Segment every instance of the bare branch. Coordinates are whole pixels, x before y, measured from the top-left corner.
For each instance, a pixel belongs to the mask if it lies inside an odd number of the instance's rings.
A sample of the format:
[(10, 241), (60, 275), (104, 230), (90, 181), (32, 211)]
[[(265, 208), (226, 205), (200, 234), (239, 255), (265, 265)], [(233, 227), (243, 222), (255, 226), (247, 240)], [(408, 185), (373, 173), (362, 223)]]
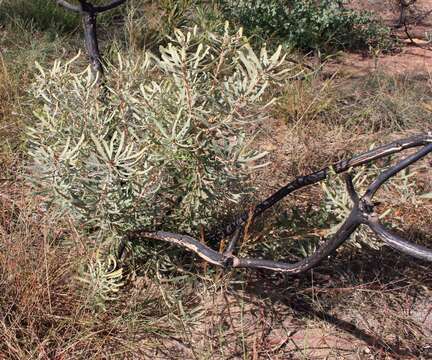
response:
[(431, 143), (420, 150), (416, 153), (406, 158), (400, 162), (396, 165), (392, 167), (380, 174), (376, 180), (369, 186), (363, 198), (371, 199), (378, 190), (383, 184), (386, 181), (413, 163), (419, 160), (425, 156), (432, 151), (432, 143)]
[(81, 7), (79, 5), (75, 5), (71, 4), (65, 0), (56, 0), (56, 3), (61, 6), (62, 6), (67, 9), (76, 12), (81, 12)]
[[(253, 214), (253, 218), (255, 218), (284, 198), (295, 191), (307, 186), (314, 184), (326, 179), (331, 169), (338, 173), (342, 173), (352, 167), (357, 167), (373, 161), (402, 151), (410, 148), (422, 146), (432, 143), (432, 132), (420, 135), (401, 140), (396, 141), (390, 144), (382, 146), (356, 156), (348, 160), (343, 160), (306, 176), (302, 176), (295, 179), (277, 191), (254, 208)], [(245, 211), (233, 221), (217, 232), (206, 236), (212, 241), (219, 240), (232, 234), (238, 227), (243, 225), (248, 220), (250, 213)]]
[(228, 246), (224, 253), (224, 255), (232, 255), (235, 249), (236, 245), (237, 242), (240, 237), (241, 233), (241, 229), (239, 227), (234, 233)]
[[(236, 257), (233, 253), (236, 243), (241, 233), (240, 225), (237, 226), (226, 251), (222, 254), (212, 249), (190, 236), (160, 231), (154, 232), (139, 230), (131, 232), (123, 238), (119, 250), (119, 259), (122, 255), (126, 242), (135, 239), (150, 239), (168, 242), (182, 247), (196, 254), (210, 263), (222, 267), (265, 269), (283, 273), (296, 274), (304, 272), (314, 267), (324, 260), (346, 241), (357, 228), (362, 224), (370, 227), (376, 235), (388, 245), (402, 252), (423, 260), (432, 261), (432, 251), (422, 246), (410, 243), (397, 235), (390, 232), (379, 222), (378, 217), (374, 212), (374, 204), (370, 201), (381, 185), (402, 170), (432, 152), (432, 133), (428, 133), (389, 144), (357, 156), (349, 160), (337, 163), (332, 167), (337, 172), (341, 172), (351, 167), (356, 166), (414, 147), (423, 146), (420, 151), (404, 159), (379, 175), (377, 179), (370, 185), (362, 198), (358, 197), (349, 174), (345, 176), (347, 188), (354, 205), (348, 217), (340, 227), (334, 236), (324, 244), (312, 255), (295, 263), (287, 263), (279, 261)], [(279, 200), (288, 193), (310, 184), (318, 182), (326, 177), (330, 166), (316, 173), (298, 178), (276, 193)], [(288, 192), (281, 197), (281, 193)]]
[(360, 224), (360, 219), (358, 209), (354, 208), (350, 215), (331, 240), (318, 249), (313, 255), (298, 262), (292, 264), (276, 261), (257, 259), (242, 258), (234, 256), (230, 253), (221, 254), (193, 238), (189, 236), (160, 231), (156, 232), (141, 231), (135, 231), (127, 236), (130, 239), (150, 239), (163, 241), (180, 246), (194, 253), (211, 264), (222, 267), (245, 268), (264, 269), (286, 273), (295, 274), (307, 271), (322, 261), (344, 242), (345, 242)]
[(316, 266), (324, 260), (330, 255), (347, 240), (360, 224), (360, 215), (357, 208), (354, 208), (348, 217), (332, 238), (323, 245), (312, 255), (295, 263), (291, 264), (269, 260), (237, 258), (233, 262), (233, 267), (240, 268), (250, 268), (263, 269), (292, 274), (297, 274), (305, 272)]
[(352, 177), (351, 174), (347, 173), (346, 175), (345, 173), (345, 182), (349, 196), (354, 205), (358, 205), (359, 201), (359, 198), (357, 192), (356, 192), (352, 181)]
[(135, 240), (142, 239), (151, 239), (163, 241), (183, 247), (195, 253), (208, 262), (219, 266), (223, 266), (225, 257), (223, 255), (205, 245), (196, 239), (186, 235), (182, 235), (163, 231), (152, 232), (137, 230), (128, 234), (126, 238)]
[(128, 0), (112, 0), (110, 4), (99, 6), (94, 6), (94, 9), (96, 13), (99, 13), (113, 9), (125, 3)]
[(432, 250), (420, 245), (413, 244), (405, 240), (399, 236), (389, 231), (379, 222), (377, 217), (372, 217), (367, 223), (367, 224), (379, 238), (389, 246), (403, 253), (407, 254), (416, 258), (432, 262)]

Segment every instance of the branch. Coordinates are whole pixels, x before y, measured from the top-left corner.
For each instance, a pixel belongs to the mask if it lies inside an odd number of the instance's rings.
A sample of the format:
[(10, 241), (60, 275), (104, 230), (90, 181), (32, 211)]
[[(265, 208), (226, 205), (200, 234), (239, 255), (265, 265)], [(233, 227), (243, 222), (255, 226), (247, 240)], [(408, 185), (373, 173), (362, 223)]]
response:
[(94, 6), (94, 9), (96, 13), (99, 13), (113, 9), (125, 3), (128, 0), (112, 0), (110, 4), (99, 6)]
[[(396, 141), (390, 144), (382, 146), (364, 153), (358, 155), (348, 160), (343, 160), (326, 167), (307, 176), (300, 176), (280, 189), (256, 206), (253, 212), (253, 219), (260, 215), (265, 211), (287, 196), (295, 191), (307, 186), (314, 184), (326, 179), (331, 169), (338, 173), (342, 173), (352, 167), (357, 167), (373, 161), (402, 151), (410, 148), (422, 146), (432, 143), (432, 132)], [(243, 225), (249, 218), (249, 212), (245, 212), (236, 217), (236, 219), (217, 232), (206, 237), (212, 241), (216, 241), (232, 234), (238, 227)]]
[(82, 5), (87, 5), (91, 6), (92, 12), (97, 13), (99, 13), (113, 9), (125, 3), (128, 0), (112, 0), (109, 4), (105, 5), (98, 6), (94, 6), (86, 1), (83, 1), (79, 0), (81, 4), (81, 5), (77, 5), (71, 4), (66, 0), (55, 0), (57, 4), (69, 10), (77, 12), (82, 12)]
[(150, 232), (143, 230), (136, 230), (129, 233), (126, 237), (126, 241), (122, 241), (123, 244), (130, 240), (137, 240), (150, 239), (163, 241), (183, 247), (195, 253), (208, 262), (220, 266), (224, 266), (224, 256), (216, 251), (205, 245), (196, 239), (186, 235), (182, 235), (163, 231)]
[(237, 242), (240, 237), (241, 233), (241, 229), (239, 228), (237, 228), (234, 233), (227, 248), (224, 253), (224, 255), (229, 256), (231, 256), (233, 253), (235, 249), (236, 245)]
[(316, 266), (324, 260), (330, 255), (347, 240), (360, 224), (360, 213), (358, 212), (358, 208), (354, 208), (348, 217), (332, 238), (323, 245), (312, 255), (295, 263), (291, 264), (269, 260), (238, 258), (233, 260), (233, 267), (240, 268), (266, 269), (278, 272), (293, 274), (297, 274), (305, 272)]
[(383, 184), (384, 182), (388, 180), (399, 172), (415, 162), (419, 160), (425, 156), (432, 151), (432, 143), (429, 144), (421, 149), (421, 150), (399, 162), (399, 163), (385, 171), (381, 173), (378, 177), (368, 188), (363, 198), (367, 198), (370, 200), (375, 194), (378, 190)]
[(79, 5), (75, 5), (71, 4), (65, 0), (56, 0), (56, 3), (61, 6), (62, 6), (67, 9), (76, 12), (81, 12), (81, 7)]
[(93, 78), (101, 85), (104, 74), (103, 61), (99, 49), (97, 34), (97, 15), (102, 12), (116, 8), (126, 2), (126, 0), (112, 0), (106, 5), (98, 6), (94, 6), (90, 0), (79, 0), (79, 5), (70, 4), (67, 0), (56, 0), (56, 3), (71, 11), (79, 12), (83, 19), (85, 43), (90, 60), (91, 69)]
[(354, 205), (358, 205), (359, 201), (359, 198), (352, 181), (352, 177), (351, 174), (347, 173), (345, 176), (345, 182), (347, 189), (348, 195), (349, 193), (350, 198)]
[(373, 217), (368, 220), (367, 224), (378, 237), (385, 243), (389, 246), (403, 253), (407, 254), (416, 258), (432, 262), (432, 250), (420, 245), (413, 244), (405, 240), (399, 236), (389, 231), (379, 222), (377, 217)]
[(134, 239), (139, 240), (150, 239), (163, 241), (180, 246), (194, 253), (211, 264), (222, 267), (265, 269), (280, 272), (294, 274), (302, 273), (314, 267), (326, 258), (344, 242), (345, 242), (360, 224), (359, 209), (355, 208), (347, 219), (339, 229), (332, 239), (327, 242), (322, 246), (311, 256), (292, 264), (269, 260), (243, 258), (232, 255), (232, 252), (221, 254), (205, 245), (196, 239), (186, 235), (181, 235), (173, 233), (160, 231), (154, 232), (142, 231), (135, 231), (127, 235), (128, 240)]
[[(348, 217), (339, 228), (335, 235), (310, 256), (297, 262), (293, 263), (261, 259), (244, 258), (233, 255), (236, 243), (242, 231), (238, 225), (226, 251), (222, 254), (216, 251), (190, 236), (161, 231), (152, 232), (144, 230), (138, 230), (130, 232), (122, 239), (119, 249), (118, 257), (121, 258), (125, 246), (128, 241), (135, 239), (150, 239), (163, 241), (180, 246), (196, 254), (211, 264), (225, 268), (240, 268), (265, 269), (283, 273), (296, 274), (302, 273), (314, 267), (324, 260), (346, 241), (357, 228), (362, 224), (369, 226), (376, 235), (388, 245), (402, 252), (423, 260), (432, 261), (432, 251), (425, 247), (413, 244), (390, 232), (379, 222), (378, 217), (374, 212), (374, 205), (371, 200), (381, 185), (402, 170), (432, 152), (432, 134), (428, 133), (392, 143), (364, 153), (349, 160), (336, 163), (333, 167), (336, 172), (341, 172), (351, 167), (360, 165), (409, 148), (423, 145), (422, 149), (416, 153), (404, 159), (379, 175), (377, 179), (370, 185), (364, 195), (359, 199), (353, 185), (351, 177), (348, 173), (345, 179), (348, 192), (353, 202), (353, 207)], [(292, 191), (316, 182), (326, 177), (330, 166), (316, 173), (298, 178), (276, 193), (280, 195), (280, 191), (286, 189)]]

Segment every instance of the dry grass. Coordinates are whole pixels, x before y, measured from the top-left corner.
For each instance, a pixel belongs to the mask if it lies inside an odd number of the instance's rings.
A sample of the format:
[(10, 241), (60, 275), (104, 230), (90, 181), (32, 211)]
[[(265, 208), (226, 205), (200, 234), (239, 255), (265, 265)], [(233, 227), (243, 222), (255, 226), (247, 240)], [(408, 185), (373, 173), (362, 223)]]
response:
[(426, 353), (432, 329), (430, 294), (432, 285), (427, 266), (387, 250), (359, 252), (351, 259), (340, 256), (311, 273), (300, 277), (288, 278), (263, 272), (236, 272), (223, 275), (218, 271), (191, 273), (180, 268), (170, 273), (158, 273), (156, 277), (131, 276), (116, 300), (105, 302), (106, 309), (94, 308), (90, 290), (75, 278), (94, 256), (94, 247), (88, 244), (62, 216), (44, 210), (21, 181), (0, 186), (0, 315), (0, 358), (15, 359), (54, 359), (81, 358), (232, 359), (389, 358), (419, 358)]
[[(0, 353), (7, 358), (23, 359), (28, 358), (69, 358), (71, 354), (89, 355), (98, 351), (100, 341), (105, 342), (98, 334), (101, 323), (97, 317), (93, 317), (86, 307), (86, 299), (76, 288), (74, 277), (78, 264), (86, 259), (85, 249), (80, 246), (62, 246), (58, 244), (65, 235), (77, 242), (70, 227), (54, 214), (44, 211), (39, 205), (38, 201), (19, 179), (14, 185), (2, 184), (0, 191), (0, 234), (2, 250), (0, 256), (2, 300), (1, 300)], [(97, 345), (88, 351), (89, 344)]]
[(7, 140), (5, 143), (1, 144), (1, 148), (4, 150), (8, 143), (8, 138), (13, 138), (17, 137), (16, 127), (16, 123), (14, 120), (14, 111), (16, 108), (16, 101), (18, 94), (18, 87), (14, 78), (10, 76), (8, 67), (0, 51), (0, 137)]

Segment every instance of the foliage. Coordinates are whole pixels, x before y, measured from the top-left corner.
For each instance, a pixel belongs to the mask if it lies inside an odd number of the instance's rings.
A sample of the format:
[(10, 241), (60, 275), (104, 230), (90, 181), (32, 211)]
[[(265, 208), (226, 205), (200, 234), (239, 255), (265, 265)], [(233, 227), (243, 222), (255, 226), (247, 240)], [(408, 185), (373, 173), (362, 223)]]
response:
[(88, 263), (87, 269), (83, 270), (82, 275), (76, 278), (87, 286), (89, 293), (88, 297), (91, 302), (93, 307), (105, 309), (105, 302), (117, 299), (116, 295), (124, 284), (123, 281), (123, 276), (122, 269), (117, 267), (116, 259), (111, 255), (107, 257), (106, 256), (102, 257), (99, 252), (96, 252), (94, 259)]
[(139, 226), (189, 231), (213, 221), (239, 199), (244, 190), (241, 186), (251, 167), (262, 166), (258, 163), (263, 156), (247, 148), (254, 134), (253, 123), (266, 118), (266, 110), (273, 99), (266, 95), (271, 86), (283, 82), (293, 69), (279, 49), (271, 58), (264, 49), (257, 56), (239, 32), (230, 36), (227, 24), (223, 36), (212, 34), (203, 35), (196, 27), (193, 32), (185, 34), (177, 30), (169, 45), (160, 49), (160, 57), (148, 52), (138, 58), (125, 59), (119, 54), (117, 65), (110, 65), (107, 72), (106, 92), (99, 101), (95, 101), (96, 85), (91, 83), (88, 69), (83, 72), (73, 72), (75, 59), (65, 63), (56, 61), (52, 69), (46, 71), (39, 66), (39, 74), (31, 92), (40, 103), (29, 131), (30, 153), (34, 160), (33, 180), (46, 195), (47, 204), (55, 203), (69, 213), (98, 239), (114, 239), (129, 229)]
[(382, 25), (368, 12), (359, 12), (345, 8), (343, 0), (323, 0), (319, 1), (305, 0), (222, 0), (225, 16), (241, 24), (247, 31), (264, 39), (275, 38), (284, 42), (287, 46), (308, 51), (328, 52), (343, 49), (367, 49), (371, 47), (387, 50), (391, 45), (389, 34), (389, 29)]

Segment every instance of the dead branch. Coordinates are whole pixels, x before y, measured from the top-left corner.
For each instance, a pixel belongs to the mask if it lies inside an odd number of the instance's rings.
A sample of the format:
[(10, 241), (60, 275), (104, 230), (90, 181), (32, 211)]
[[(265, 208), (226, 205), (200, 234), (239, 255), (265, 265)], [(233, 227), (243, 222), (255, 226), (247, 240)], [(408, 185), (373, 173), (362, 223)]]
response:
[(403, 26), (406, 22), (406, 14), (408, 10), (409, 7), (415, 4), (417, 0), (400, 0), (398, 1), (400, 9), (400, 13), (398, 23), (394, 26), (397, 28), (399, 28)]
[(132, 240), (159, 240), (180, 246), (196, 254), (211, 264), (225, 268), (241, 268), (264, 269), (291, 274), (296, 274), (304, 272), (314, 267), (324, 260), (343, 244), (358, 227), (362, 225), (368, 226), (379, 238), (389, 246), (401, 252), (423, 260), (432, 262), (432, 250), (409, 242), (387, 230), (379, 221), (378, 216), (375, 212), (375, 205), (372, 201), (378, 189), (387, 181), (398, 173), (432, 152), (432, 131), (385, 145), (356, 156), (348, 160), (344, 160), (309, 175), (299, 177), (282, 188), (260, 204), (255, 207), (252, 220), (289, 194), (306, 186), (314, 184), (327, 178), (331, 168), (337, 173), (344, 172), (351, 168), (372, 162), (378, 159), (415, 147), (421, 147), (420, 150), (404, 159), (380, 174), (376, 180), (369, 186), (363, 196), (359, 196), (354, 188), (350, 175), (345, 176), (346, 187), (353, 203), (352, 211), (333, 237), (324, 244), (312, 255), (295, 263), (288, 263), (262, 259), (244, 258), (234, 255), (236, 244), (249, 213), (243, 214), (230, 224), (224, 231), (225, 235), (234, 234), (226, 250), (221, 253), (216, 251), (190, 236), (161, 231), (136, 230), (129, 233), (122, 240), (118, 256), (122, 256), (126, 243)]
[[(326, 179), (331, 169), (336, 173), (342, 173), (351, 168), (357, 167), (391, 155), (413, 147), (424, 146), (431, 142), (431, 134), (420, 135), (401, 140), (396, 141), (390, 144), (385, 145), (356, 156), (348, 160), (343, 160), (306, 176), (301, 176), (292, 181), (277, 191), (259, 204), (255, 206), (253, 218), (255, 218), (284, 198), (295, 191), (307, 186), (314, 184)], [(249, 212), (244, 212), (237, 217), (232, 222), (216, 233), (208, 236), (209, 240), (216, 241), (230, 235), (234, 232), (236, 228), (245, 224), (249, 216)]]

